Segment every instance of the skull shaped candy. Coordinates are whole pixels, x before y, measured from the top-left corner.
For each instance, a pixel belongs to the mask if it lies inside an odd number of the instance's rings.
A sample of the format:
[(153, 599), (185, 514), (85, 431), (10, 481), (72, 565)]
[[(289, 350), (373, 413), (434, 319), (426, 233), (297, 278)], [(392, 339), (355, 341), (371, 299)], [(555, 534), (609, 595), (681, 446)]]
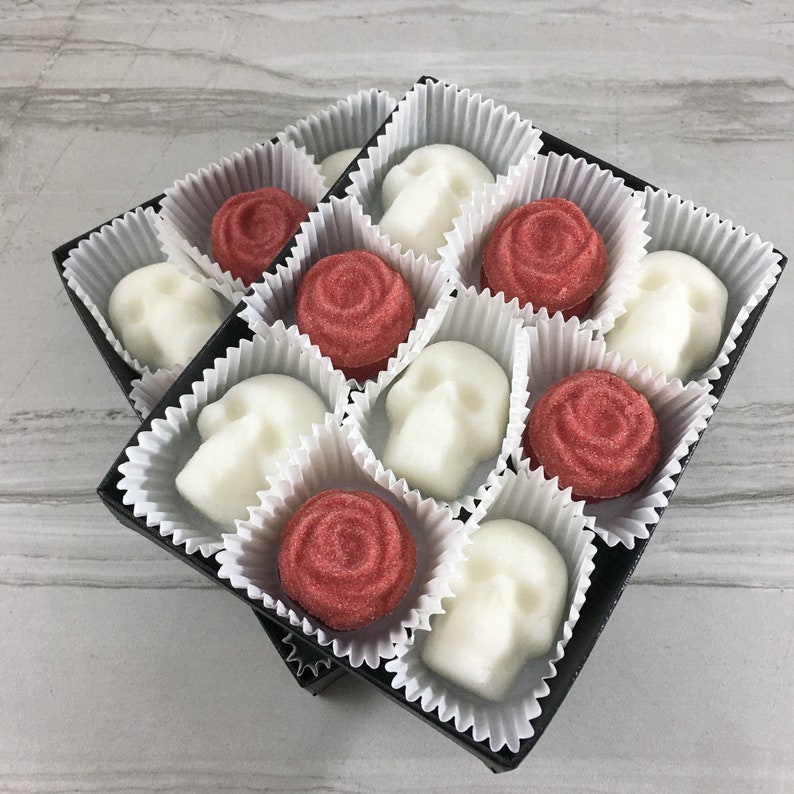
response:
[(647, 255), (641, 260), (632, 295), (626, 302), (626, 312), (616, 320), (615, 327), (605, 335), (607, 349), (617, 351), (625, 358), (634, 358), (639, 365), (649, 365), (654, 372), (664, 372), (668, 378), (685, 379), (695, 372), (703, 370), (715, 359), (720, 344), (726, 314), (728, 294), (725, 286), (708, 267), (693, 257), (678, 251), (658, 251)]
[(447, 500), (457, 499), (477, 464), (498, 453), (505, 433), (508, 415), (510, 387), (506, 374), (495, 360), (475, 346), (459, 341), (446, 341), (433, 344), (422, 351), (390, 389), (385, 401), (385, 407), (391, 426), (382, 458), (384, 464), (424, 494)]
[(548, 538), (532, 526), (512, 519), (500, 519), (483, 523), (473, 535), (465, 563), (461, 565), (452, 584), (454, 598), (446, 604), (447, 612), (434, 617), (421, 651), (422, 658), (427, 666), (456, 684), (486, 699), (497, 701), (503, 699), (520, 669), (528, 660), (542, 656), (548, 652), (557, 637), (567, 598), (568, 574), (566, 563), (558, 550)]
[(170, 263), (164, 262), (142, 267), (128, 274), (116, 285), (110, 296), (108, 310), (110, 325), (127, 352), (138, 361), (152, 369), (172, 369), (175, 365), (187, 363), (219, 326), (225, 317), (225, 307), (218, 295), (209, 287), (192, 279)]
[(460, 213), (460, 208), (470, 197), (474, 191), (493, 181), (494, 177), (482, 162), (464, 149), (448, 144), (433, 144), (416, 149), (401, 163), (395, 166), (387, 173), (382, 186), (382, 204), (384, 213), (379, 224), (381, 230), (404, 249), (411, 249), (418, 256), (425, 253), (431, 260), (437, 258), (437, 249), (445, 244), (445, 233), (453, 229), (453, 221)]
[(361, 150), (357, 148), (349, 148), (332, 153), (320, 162), (319, 167), (320, 172), (323, 178), (323, 183), (326, 189), (330, 189)]
[(233, 525), (235, 518), (246, 518), (246, 508), (255, 504), (257, 491), (266, 489), (266, 477), (277, 471), (278, 465), (299, 442), (299, 436), (311, 433), (313, 424), (324, 422), (326, 405), (313, 389), (293, 377), (277, 374), (266, 374), (252, 377), (238, 383), (217, 401), (206, 406), (199, 414), (197, 424), (202, 443), (176, 477), (176, 487), (181, 496), (207, 517), (221, 524)]

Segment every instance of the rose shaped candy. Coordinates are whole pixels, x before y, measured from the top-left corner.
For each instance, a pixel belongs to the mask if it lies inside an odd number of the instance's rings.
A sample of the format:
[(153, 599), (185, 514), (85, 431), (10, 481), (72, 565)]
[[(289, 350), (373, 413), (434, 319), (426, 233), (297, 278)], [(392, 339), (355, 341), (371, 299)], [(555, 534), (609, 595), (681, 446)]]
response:
[(273, 187), (265, 187), (256, 190), (237, 194), (227, 199), (214, 215), (211, 230), (213, 256), (221, 267), (247, 286), (258, 279), (293, 235), (307, 215), (309, 208), (300, 201), (281, 189)]
[(408, 591), (416, 570), (416, 547), (412, 536), (398, 511), (380, 497), (365, 491), (327, 490), (312, 497), (301, 506), (283, 528), (277, 568), (286, 595), (331, 629), (345, 631), (362, 627), (392, 613)]
[(320, 259), (311, 267), (299, 286), (295, 306), (296, 323), (301, 333), (305, 333), (346, 377), (362, 380), (376, 376), (407, 337), (413, 323), (414, 301), (410, 288), (402, 276), (375, 254), (365, 250), (351, 250)]
[(563, 198), (549, 198), (530, 202), (514, 209), (500, 220), (485, 247), (481, 277), (481, 289), (490, 288), (494, 295), (502, 291), (507, 301), (518, 298), (521, 307), (530, 302), (535, 310), (545, 307), (551, 315), (560, 310), (567, 320), (570, 316), (584, 316), (591, 304), (593, 295), (604, 280), (608, 264), (604, 242), (577, 205)]
[(575, 499), (593, 502), (616, 497), (631, 491), (641, 483), (656, 464), (660, 456), (660, 442), (658, 420), (646, 398), (618, 376), (604, 370), (592, 369), (573, 374), (557, 382), (545, 392), (532, 408), (524, 436), (524, 448), (533, 467), (540, 463), (548, 477), (558, 477), (560, 488), (571, 487)]

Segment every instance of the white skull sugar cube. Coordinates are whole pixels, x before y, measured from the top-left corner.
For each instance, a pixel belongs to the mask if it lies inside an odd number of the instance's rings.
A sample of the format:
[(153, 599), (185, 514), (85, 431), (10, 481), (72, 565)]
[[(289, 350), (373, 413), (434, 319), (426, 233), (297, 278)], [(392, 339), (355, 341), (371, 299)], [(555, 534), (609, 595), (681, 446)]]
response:
[(211, 288), (192, 279), (171, 263), (163, 262), (142, 267), (126, 275), (114, 288), (109, 299), (108, 312), (111, 328), (127, 352), (134, 358), (151, 369), (173, 369), (175, 365), (185, 364), (193, 357), (222, 322), (226, 313), (223, 302)]
[(451, 501), (458, 497), (478, 464), (498, 454), (506, 429), (509, 406), (510, 383), (502, 367), (491, 357), (473, 345), (458, 341), (445, 341), (430, 345), (421, 352), (389, 390), (385, 402), (390, 427), (381, 461), (399, 477), (403, 477), (411, 488), (417, 488), (425, 495)]
[(201, 444), (176, 477), (176, 487), (181, 496), (207, 517), (221, 524), (233, 527), (235, 518), (246, 519), (248, 507), (257, 504), (257, 492), (267, 487), (266, 477), (274, 473), (291, 449), (299, 446), (299, 436), (311, 434), (313, 424), (322, 424), (325, 417), (326, 405), (316, 392), (298, 379), (281, 374), (263, 374), (246, 379), (234, 386), (218, 400), (205, 406), (198, 416), (197, 423)]
[(401, 163), (391, 168), (383, 181), (381, 196), (384, 213), (379, 224), (380, 230), (405, 250), (411, 249), (417, 256), (425, 254), (431, 259), (437, 259), (437, 249), (445, 244), (445, 233), (453, 230), (453, 221), (460, 213), (461, 207), (471, 196), (473, 192), (494, 181), (494, 177), (486, 166), (476, 157), (462, 148), (447, 144), (433, 144), (416, 149)]
[(546, 655), (557, 638), (567, 600), (568, 574), (566, 563), (552, 542), (531, 525), (511, 519), (485, 521), (472, 537), (465, 562), (461, 564), (451, 586), (454, 597), (444, 602), (446, 612), (433, 618), (421, 650), (421, 658), (429, 668), (467, 690), (489, 700), (498, 701), (504, 698), (518, 673), (528, 660)]
[(616, 351), (624, 358), (634, 358), (639, 365), (649, 365), (654, 372), (664, 372), (667, 377), (685, 380), (694, 373), (705, 370), (714, 360), (720, 347), (727, 306), (728, 292), (721, 280), (705, 265), (693, 257), (681, 252), (664, 250), (648, 254), (641, 260), (631, 295), (626, 302), (626, 313), (617, 318), (614, 328), (605, 335), (607, 349)]

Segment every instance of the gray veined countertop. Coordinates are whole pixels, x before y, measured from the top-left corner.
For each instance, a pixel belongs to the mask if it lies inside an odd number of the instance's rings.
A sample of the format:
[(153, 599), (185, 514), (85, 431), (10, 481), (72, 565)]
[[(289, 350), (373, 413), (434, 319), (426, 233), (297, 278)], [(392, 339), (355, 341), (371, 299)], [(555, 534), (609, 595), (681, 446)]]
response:
[(2, 388), (0, 398), (0, 788), (4, 791), (407, 791), (420, 785), (429, 791), (790, 791), (794, 789), (794, 462), (791, 275), (786, 272), (667, 511), (611, 620), (570, 693), (539, 743), (516, 771), (495, 777), (476, 759), (350, 675), (314, 699), (296, 686), (247, 607), (114, 520), (95, 496), (95, 486), (138, 423), (68, 302), (51, 262), (51, 249), (160, 192), (174, 180), (362, 88), (377, 86), (399, 96), (423, 73), (482, 92), (577, 146), (757, 232), (789, 255), (794, 249), (790, 207), (794, 206), (794, 16), (787, 3), (670, 2), (653, 11), (631, 3), (457, 3), (436, 8), (410, 3), (137, 3), (45, 0), (39, 3), (0, 3), (0, 191)]

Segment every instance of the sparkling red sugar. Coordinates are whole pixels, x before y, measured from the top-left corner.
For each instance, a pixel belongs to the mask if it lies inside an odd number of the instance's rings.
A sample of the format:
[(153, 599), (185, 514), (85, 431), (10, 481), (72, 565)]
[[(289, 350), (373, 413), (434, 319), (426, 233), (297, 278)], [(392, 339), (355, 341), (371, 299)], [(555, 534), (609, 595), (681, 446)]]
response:
[(309, 208), (299, 200), (288, 193), (276, 187), (266, 187), (256, 190), (237, 194), (231, 197), (219, 208), (214, 216), (211, 229), (211, 236), (213, 256), (221, 267), (247, 286), (258, 279), (299, 228), (301, 222), (307, 217)]
[(413, 580), (417, 558), (414, 540), (399, 512), (382, 498), (365, 491), (327, 490), (316, 495), (303, 504), (288, 522), (283, 530), (278, 560), (279, 574), (284, 591), (292, 600), (331, 629), (342, 631), (360, 628), (392, 613), (406, 594)]
[(502, 291), (507, 301), (517, 298), (521, 306), (531, 303), (535, 311), (545, 306), (550, 314), (561, 310), (567, 318), (573, 316), (582, 317), (589, 310), (593, 295), (603, 282), (607, 269), (607, 255), (603, 240), (577, 205), (563, 198), (549, 198), (530, 202), (514, 209), (500, 220), (485, 247), (481, 275), (481, 289), (490, 288), (495, 295)]
[(362, 380), (376, 376), (395, 353), (399, 344), (406, 340), (413, 323), (414, 303), (411, 289), (403, 277), (372, 252), (358, 249), (328, 256), (317, 261), (304, 276), (298, 289), (295, 306), (296, 323), (301, 333), (305, 333), (346, 377)]
[(660, 440), (658, 420), (646, 398), (618, 376), (603, 370), (593, 369), (576, 373), (560, 380), (546, 391), (531, 409), (529, 421), (524, 434), (524, 449), (533, 468), (540, 464), (548, 477), (558, 477), (561, 488), (571, 487), (574, 498), (592, 502), (616, 497), (634, 490), (654, 468), (660, 457)]

